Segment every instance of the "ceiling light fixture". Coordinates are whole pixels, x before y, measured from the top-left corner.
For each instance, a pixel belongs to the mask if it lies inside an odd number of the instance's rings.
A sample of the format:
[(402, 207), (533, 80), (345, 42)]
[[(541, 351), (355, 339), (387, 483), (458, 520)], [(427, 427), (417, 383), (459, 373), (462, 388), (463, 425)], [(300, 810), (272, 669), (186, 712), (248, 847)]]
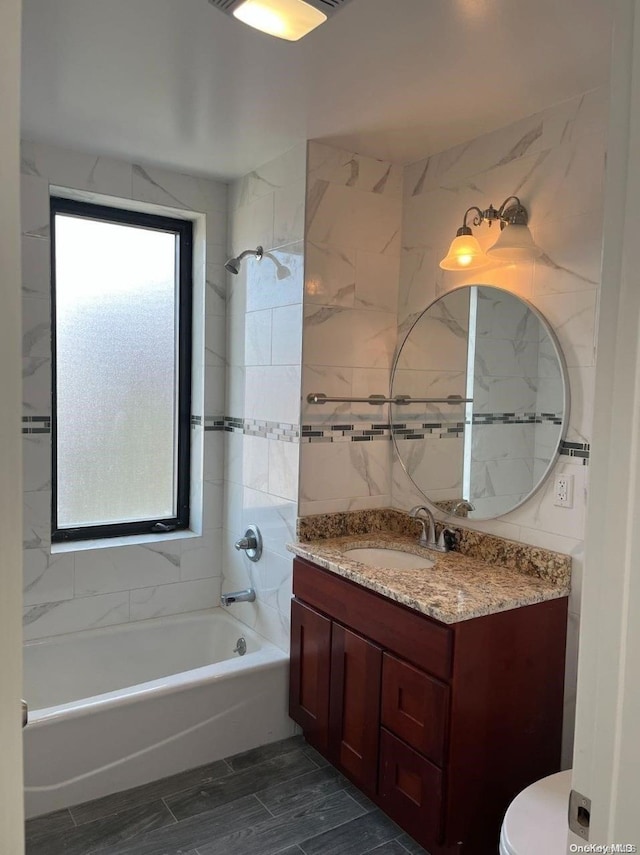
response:
[[(484, 211), (473, 205), (465, 212), (462, 226), (458, 229), (447, 254), (438, 265), (445, 270), (460, 271), (478, 268), (487, 265), (493, 260), (508, 262), (517, 262), (529, 260), (540, 256), (543, 252), (535, 243), (528, 227), (528, 212), (517, 196), (509, 196), (497, 210), (491, 205)], [(486, 221), (491, 225), (495, 220), (500, 222), (501, 233), (495, 243), (484, 253), (467, 222), (467, 217), (471, 212), (475, 212), (472, 222), (476, 228)]]
[(323, 23), (350, 0), (209, 0), (210, 3), (248, 25), (272, 36), (290, 41), (297, 41)]

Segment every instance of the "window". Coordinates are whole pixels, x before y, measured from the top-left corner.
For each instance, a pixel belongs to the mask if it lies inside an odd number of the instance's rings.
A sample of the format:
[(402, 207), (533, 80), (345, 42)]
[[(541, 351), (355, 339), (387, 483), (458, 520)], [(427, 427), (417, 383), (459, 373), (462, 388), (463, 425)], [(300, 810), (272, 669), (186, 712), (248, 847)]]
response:
[(51, 198), (52, 248), (53, 404), (53, 467), (52, 540), (63, 541), (169, 531), (189, 525), (189, 441), (190, 427), (192, 222), (58, 198)]

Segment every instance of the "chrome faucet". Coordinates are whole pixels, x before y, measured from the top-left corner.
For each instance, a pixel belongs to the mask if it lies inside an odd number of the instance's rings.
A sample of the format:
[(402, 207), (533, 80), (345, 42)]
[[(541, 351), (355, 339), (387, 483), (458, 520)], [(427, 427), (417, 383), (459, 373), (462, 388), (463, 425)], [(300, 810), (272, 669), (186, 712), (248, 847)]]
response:
[[(420, 521), (422, 525), (422, 531), (418, 541), (420, 546), (439, 552), (447, 552), (449, 549), (444, 535), (445, 529), (441, 531), (440, 536), (436, 542), (435, 524), (435, 520), (432, 512), (425, 505), (415, 506), (410, 512), (410, 516)], [(421, 511), (428, 517), (425, 521), (420, 515)], [(427, 533), (426, 523), (429, 522), (429, 528)]]
[(252, 587), (244, 590), (221, 595), (221, 605), (227, 607), (238, 602), (254, 602), (256, 598), (255, 591)]

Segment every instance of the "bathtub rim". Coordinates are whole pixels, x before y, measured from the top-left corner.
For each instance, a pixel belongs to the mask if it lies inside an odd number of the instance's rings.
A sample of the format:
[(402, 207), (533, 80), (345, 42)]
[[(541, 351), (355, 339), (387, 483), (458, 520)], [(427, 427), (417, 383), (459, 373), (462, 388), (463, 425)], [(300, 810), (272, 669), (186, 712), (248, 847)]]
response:
[(223, 681), (240, 672), (262, 671), (289, 659), (289, 654), (266, 639), (255, 630), (217, 607), (212, 609), (151, 618), (134, 622), (34, 639), (24, 643), (24, 647), (36, 647), (61, 639), (111, 636), (124, 628), (133, 631), (169, 623), (184, 623), (204, 618), (221, 619), (237, 624), (241, 635), (249, 637), (258, 643), (258, 649), (242, 656), (234, 655), (224, 660), (111, 691), (47, 707), (30, 709), (27, 729), (34, 729), (63, 718), (67, 720), (84, 716), (92, 712), (131, 704), (143, 699), (155, 697), (204, 684)]

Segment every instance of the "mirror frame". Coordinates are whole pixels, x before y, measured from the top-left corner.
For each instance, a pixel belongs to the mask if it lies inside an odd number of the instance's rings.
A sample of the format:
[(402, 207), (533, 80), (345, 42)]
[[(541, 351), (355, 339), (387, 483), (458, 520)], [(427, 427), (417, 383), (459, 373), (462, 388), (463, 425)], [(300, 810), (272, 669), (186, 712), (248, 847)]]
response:
[(394, 452), (404, 472), (411, 482), (433, 508), (442, 515), (458, 520), (483, 521), (500, 518), (520, 508), (534, 496), (546, 482), (560, 455), (560, 450), (568, 432), (571, 401), (569, 382), (568, 367), (558, 338), (550, 323), (541, 312), (528, 300), (509, 289), (486, 283), (468, 283), (447, 290), (435, 298), (419, 314), (412, 323), (395, 352), (390, 379), (390, 397), (394, 396), (393, 385), (396, 371), (403, 347), (416, 326), (433, 306), (448, 295), (456, 291), (469, 289), (473, 287), (484, 287), (506, 293), (518, 299), (536, 316), (548, 335), (553, 346), (560, 367), (563, 391), (563, 418), (555, 451), (542, 475), (532, 490), (522, 500), (500, 515), (471, 517), (445, 511), (431, 500), (422, 488), (417, 484), (405, 465), (397, 445), (396, 435), (393, 429), (393, 407), (398, 405), (389, 404), (389, 422)]

